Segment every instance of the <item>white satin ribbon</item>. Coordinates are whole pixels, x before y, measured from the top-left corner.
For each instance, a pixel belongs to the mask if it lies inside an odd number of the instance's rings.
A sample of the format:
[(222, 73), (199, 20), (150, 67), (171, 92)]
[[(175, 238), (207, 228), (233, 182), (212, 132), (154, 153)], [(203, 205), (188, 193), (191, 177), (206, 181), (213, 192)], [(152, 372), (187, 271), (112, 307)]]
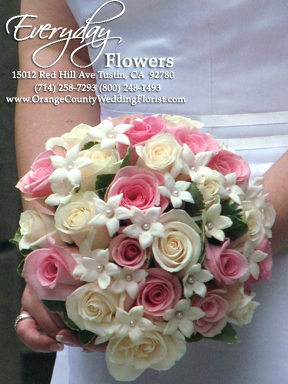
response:
[(191, 116), (193, 119), (198, 120), (204, 124), (206, 128), (209, 127), (223, 127), (246, 126), (260, 125), (281, 124), (288, 124), (288, 111), (281, 111), (279, 112), (251, 113), (247, 114), (216, 115), (196, 115)]

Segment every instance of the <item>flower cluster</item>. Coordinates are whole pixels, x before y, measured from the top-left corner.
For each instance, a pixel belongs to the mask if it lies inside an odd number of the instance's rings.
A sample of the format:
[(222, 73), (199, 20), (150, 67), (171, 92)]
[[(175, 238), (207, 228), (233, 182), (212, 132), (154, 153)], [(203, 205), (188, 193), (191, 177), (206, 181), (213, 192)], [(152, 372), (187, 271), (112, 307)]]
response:
[(45, 151), (37, 157), (28, 173), (16, 185), (28, 199), (35, 199), (51, 211), (48, 215), (35, 209), (22, 213), (15, 241), (25, 257), (20, 269), (25, 279), (49, 309), (62, 310), (68, 325), (79, 332), (81, 342), (108, 343), (106, 354), (107, 366), (112, 376), (119, 380), (134, 380), (147, 368), (166, 371), (185, 354), (187, 342), (208, 338), (229, 342), (237, 342), (233, 324), (241, 325), (249, 323), (257, 306), (251, 284), (270, 277), (272, 260), (269, 238), (275, 218), (274, 208), (266, 202), (261, 177), (250, 183), (250, 168), (246, 161), (230, 149), (221, 146), (208, 134), (202, 132), (200, 123), (182, 117), (165, 115), (161, 116), (129, 116), (105, 120), (95, 127), (81, 124), (62, 136), (48, 140)]

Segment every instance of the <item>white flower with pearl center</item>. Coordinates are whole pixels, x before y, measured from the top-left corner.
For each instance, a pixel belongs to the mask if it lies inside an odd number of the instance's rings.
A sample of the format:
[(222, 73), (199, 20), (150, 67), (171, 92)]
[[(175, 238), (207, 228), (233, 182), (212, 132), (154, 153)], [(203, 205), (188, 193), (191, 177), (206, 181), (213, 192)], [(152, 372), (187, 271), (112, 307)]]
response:
[(119, 294), (126, 291), (131, 298), (135, 298), (137, 294), (138, 290), (138, 283), (144, 279), (148, 274), (144, 269), (133, 271), (125, 267), (122, 269), (118, 267), (111, 273), (115, 280), (109, 289), (114, 293)]
[(186, 297), (191, 297), (194, 291), (198, 296), (204, 297), (206, 293), (207, 289), (206, 285), (203, 283), (207, 282), (213, 278), (213, 276), (210, 271), (203, 269), (201, 269), (201, 264), (198, 263), (193, 265), (187, 270), (186, 274), (183, 279), (184, 295)]
[(204, 316), (204, 312), (199, 308), (191, 307), (191, 301), (188, 299), (182, 299), (176, 304), (174, 309), (167, 310), (163, 316), (164, 320), (169, 321), (164, 331), (164, 334), (173, 334), (179, 329), (184, 336), (190, 338), (194, 330), (194, 326), (193, 321), (197, 320)]
[(114, 127), (113, 123), (108, 120), (103, 120), (100, 124), (88, 131), (88, 135), (92, 138), (96, 140), (101, 141), (101, 150), (114, 149), (117, 143), (125, 144), (126, 145), (130, 145), (130, 141), (128, 137), (124, 133), (133, 126), (129, 124), (120, 124)]
[(170, 199), (172, 204), (174, 208), (180, 208), (182, 205), (184, 200), (186, 202), (194, 203), (194, 200), (190, 192), (187, 191), (191, 184), (190, 182), (183, 181), (179, 181), (175, 182), (174, 178), (168, 173), (166, 173), (165, 176), (165, 186), (159, 186), (158, 189), (161, 194), (162, 195)]
[(223, 229), (229, 228), (232, 224), (232, 220), (229, 217), (220, 215), (221, 211), (222, 208), (220, 204), (215, 204), (211, 206), (202, 214), (202, 219), (205, 226), (205, 233), (208, 238), (214, 237), (216, 239), (220, 241), (224, 241), (225, 235)]
[(132, 308), (127, 312), (121, 308), (117, 308), (117, 310), (115, 318), (118, 325), (115, 330), (115, 335), (123, 337), (128, 335), (132, 342), (137, 343), (143, 339), (143, 331), (152, 330), (154, 326), (151, 321), (143, 317), (144, 313), (144, 309), (143, 306), (136, 306)]
[(132, 206), (131, 209), (131, 216), (130, 218), (133, 224), (126, 227), (122, 232), (132, 238), (139, 238), (139, 242), (142, 248), (145, 249), (151, 245), (153, 241), (154, 237), (164, 237), (164, 226), (158, 222), (161, 212), (161, 207), (153, 207), (148, 209), (144, 212), (136, 207)]
[(104, 250), (103, 249), (99, 249), (91, 251), (87, 241), (84, 241), (80, 247), (80, 251), (81, 255), (73, 254), (74, 258), (79, 265), (73, 270), (73, 275), (80, 276), (81, 281), (89, 282), (93, 282), (97, 281), (100, 288), (105, 290), (109, 285), (111, 281), (111, 275), (117, 272), (118, 268), (116, 264), (109, 262), (109, 253), (108, 249)]
[(119, 194), (111, 197), (107, 202), (105, 202), (99, 198), (94, 198), (94, 204), (96, 215), (88, 224), (96, 227), (100, 227), (106, 225), (110, 236), (112, 237), (119, 229), (119, 220), (129, 219), (130, 213), (128, 209), (124, 207), (120, 207), (121, 199), (122, 201), (123, 194)]
[(52, 165), (55, 169), (49, 178), (51, 185), (61, 183), (67, 179), (73, 186), (78, 186), (82, 179), (82, 175), (80, 169), (84, 168), (93, 164), (93, 161), (88, 158), (84, 157), (78, 157), (80, 150), (80, 145), (76, 145), (76, 146), (70, 149), (67, 153), (65, 158), (61, 156), (51, 156), (51, 161)]

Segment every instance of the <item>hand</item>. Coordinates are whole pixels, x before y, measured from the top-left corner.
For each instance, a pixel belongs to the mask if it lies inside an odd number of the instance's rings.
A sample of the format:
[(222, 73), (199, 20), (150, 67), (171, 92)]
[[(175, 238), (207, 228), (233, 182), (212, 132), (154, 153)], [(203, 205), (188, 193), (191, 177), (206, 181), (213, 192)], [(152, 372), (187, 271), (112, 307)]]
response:
[(50, 352), (63, 350), (64, 344), (67, 345), (77, 347), (82, 347), (84, 352), (100, 351), (104, 353), (106, 346), (102, 345), (95, 345), (93, 341), (88, 346), (83, 346), (78, 339), (77, 332), (70, 330), (66, 325), (61, 315), (57, 313), (49, 312), (36, 295), (34, 291), (27, 284), (22, 296), (22, 306), (21, 313), (29, 313), (33, 318), (26, 318), (17, 324), (17, 334), (21, 341), (26, 344), (30, 348), (39, 352)]

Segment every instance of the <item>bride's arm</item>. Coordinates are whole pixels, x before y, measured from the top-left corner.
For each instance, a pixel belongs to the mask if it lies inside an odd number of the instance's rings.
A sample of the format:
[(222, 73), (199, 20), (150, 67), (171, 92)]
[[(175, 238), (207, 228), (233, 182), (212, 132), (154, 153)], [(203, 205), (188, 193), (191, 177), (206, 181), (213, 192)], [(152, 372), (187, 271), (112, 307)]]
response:
[(264, 174), (264, 190), (269, 193), (267, 200), (272, 203), (276, 211), (276, 220), (272, 230), (273, 235), (272, 244), (273, 254), (275, 255), (287, 249), (288, 247), (288, 173), (288, 151)]
[[(23, 176), (27, 172), (35, 157), (45, 149), (44, 145), (48, 138), (58, 136), (70, 130), (79, 123), (85, 123), (93, 126), (99, 122), (99, 105), (92, 106), (88, 104), (61, 104), (57, 106), (45, 103), (18, 103), (16, 107), (15, 124), (16, 147), (19, 177)], [(81, 345), (77, 340), (76, 334), (66, 328), (61, 318), (56, 314), (48, 312), (31, 289), (27, 285), (22, 297), (22, 310), (29, 312), (34, 319), (26, 319), (18, 323), (17, 332), (21, 340), (31, 348), (39, 351), (48, 352), (59, 349), (59, 345), (55, 340), (57, 333), (65, 337), (62, 341), (69, 341), (76, 345)], [(78, 84), (77, 75), (81, 70), (70, 63), (70, 52), (77, 47), (78, 41), (74, 41), (70, 44), (62, 58), (53, 67), (46, 69), (39, 68), (33, 62), (31, 57), (35, 50), (50, 41), (38, 39), (34, 38), (19, 42), (19, 57), (20, 71), (36, 71), (38, 77), (39, 70), (43, 70), (47, 73), (54, 71), (76, 71), (76, 79), (53, 79), (19, 79), (17, 97), (32, 97), (34, 93), (34, 85), (40, 83), (49, 85), (53, 83), (57, 88), (57, 84)], [(31, 25), (31, 28), (50, 23), (54, 27), (61, 27), (74, 30), (79, 28), (65, 1), (66, 0), (22, 0), (21, 15), (37, 15), (37, 18), (30, 18), (26, 20), (25, 25)], [(52, 63), (59, 55), (63, 43), (53, 44), (50, 48), (44, 49), (38, 56), (38, 60), (43, 64)], [(89, 64), (88, 52), (81, 49), (77, 58), (79, 64), (84, 65)], [(63, 97), (63, 93), (57, 92), (53, 94), (44, 92), (36, 94), (40, 97)], [(32, 29), (20, 29), (20, 39), (28, 35)], [(23, 201), (24, 208), (31, 208), (33, 204)], [(80, 69), (86, 72), (93, 72), (91, 65), (86, 69)], [(95, 96), (94, 93), (85, 92), (85, 96)], [(68, 92), (73, 96), (80, 96), (75, 92)], [(93, 80), (89, 79), (84, 82), (93, 84)], [(46, 333), (39, 333), (39, 327)]]

